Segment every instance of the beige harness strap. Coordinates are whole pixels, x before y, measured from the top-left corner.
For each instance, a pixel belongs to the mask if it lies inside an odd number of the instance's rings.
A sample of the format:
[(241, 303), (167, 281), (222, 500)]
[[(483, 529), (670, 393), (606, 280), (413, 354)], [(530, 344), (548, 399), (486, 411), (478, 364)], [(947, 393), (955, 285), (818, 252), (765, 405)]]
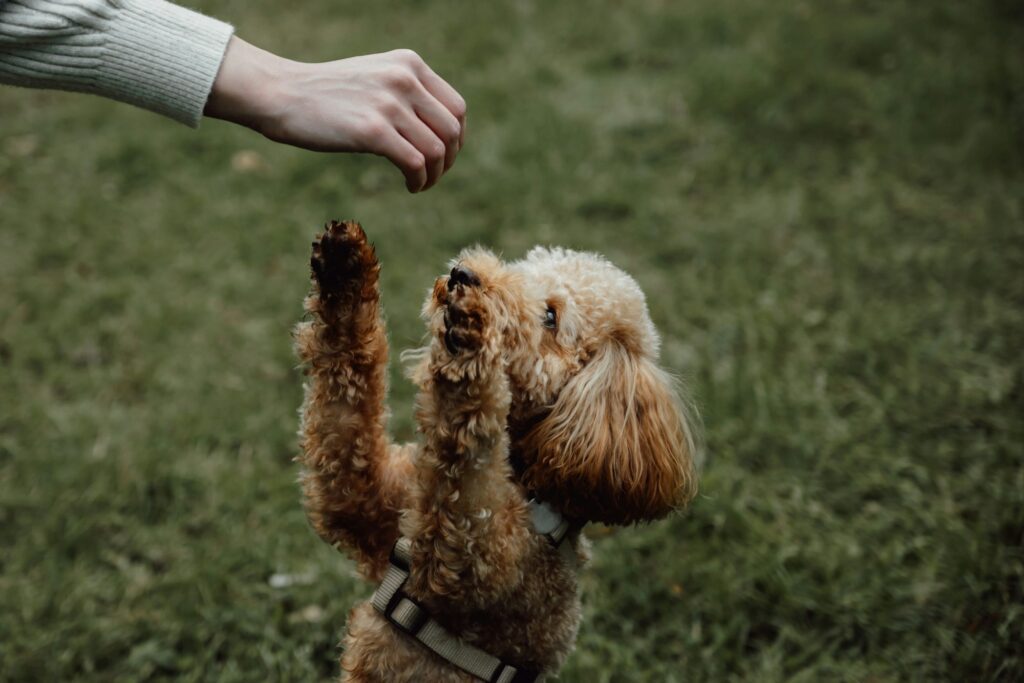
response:
[(403, 537), (398, 540), (391, 554), (391, 564), (381, 584), (374, 594), (372, 601), (373, 607), (395, 626), (450, 663), (483, 681), (490, 683), (534, 683), (542, 680), (539, 674), (512, 666), (457, 638), (437, 622), (412, 598), (402, 590), (409, 576), (410, 542), (408, 538)]
[[(400, 537), (392, 550), (389, 568), (372, 598), (373, 607), (395, 626), (453, 665), (487, 683), (540, 683), (543, 679), (542, 674), (513, 666), (456, 637), (431, 617), (423, 607), (403, 590), (410, 573), (410, 538)], [(576, 555), (569, 544), (562, 544), (573, 528), (571, 524), (546, 504), (530, 501), (531, 520), (536, 531), (546, 536), (567, 561), (574, 561)]]

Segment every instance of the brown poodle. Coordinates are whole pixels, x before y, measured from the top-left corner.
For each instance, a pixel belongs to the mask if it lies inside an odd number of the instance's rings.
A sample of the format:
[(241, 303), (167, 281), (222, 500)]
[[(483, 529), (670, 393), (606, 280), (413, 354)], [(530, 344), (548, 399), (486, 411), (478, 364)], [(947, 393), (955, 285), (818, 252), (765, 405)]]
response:
[[(373, 600), (352, 609), (341, 665), (349, 681), (409, 682), (533, 681), (558, 671), (573, 647), (581, 615), (577, 573), (589, 552), (580, 530), (587, 521), (621, 525), (662, 518), (695, 495), (694, 440), (682, 403), (669, 376), (657, 366), (659, 339), (636, 281), (597, 255), (536, 247), (521, 261), (506, 264), (485, 249), (467, 249), (454, 261), (450, 274), (437, 279), (422, 309), (431, 342), (411, 355), (413, 379), (420, 389), (415, 409), (422, 443), (391, 444), (386, 431), (387, 342), (379, 297), (379, 264), (362, 228), (355, 222), (331, 223), (312, 247), (313, 288), (304, 305), (311, 318), (296, 328), (296, 346), (308, 375), (301, 425), (303, 482), (311, 524), (326, 541), (351, 553), (366, 579), (384, 583)], [(538, 506), (569, 522), (565, 540), (539, 532)]]

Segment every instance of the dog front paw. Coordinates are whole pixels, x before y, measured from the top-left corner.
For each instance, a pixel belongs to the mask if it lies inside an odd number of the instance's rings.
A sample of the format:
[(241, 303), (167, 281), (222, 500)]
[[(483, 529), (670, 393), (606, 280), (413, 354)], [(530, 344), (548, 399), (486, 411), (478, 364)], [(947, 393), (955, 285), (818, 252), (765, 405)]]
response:
[(452, 270), (446, 285), (447, 293), (443, 316), (444, 324), (443, 340), (445, 348), (453, 356), (479, 351), (486, 344), (490, 315), (479, 278), (470, 269), (458, 264)]
[(357, 221), (332, 221), (312, 244), (312, 253), (310, 262), (313, 282), (322, 302), (329, 305), (374, 300), (377, 296), (377, 286), (380, 267), (373, 247), (368, 241), (364, 231)]

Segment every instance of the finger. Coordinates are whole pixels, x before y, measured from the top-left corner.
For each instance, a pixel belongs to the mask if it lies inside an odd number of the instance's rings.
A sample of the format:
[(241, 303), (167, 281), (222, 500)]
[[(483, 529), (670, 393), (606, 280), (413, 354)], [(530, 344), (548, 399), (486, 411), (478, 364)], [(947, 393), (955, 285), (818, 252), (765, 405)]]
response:
[(446, 146), (428, 126), (411, 112), (405, 118), (397, 123), (396, 128), (400, 134), (418, 150), (425, 160), (426, 172), (426, 182), (419, 190), (426, 190), (433, 186), (444, 172), (445, 165)]
[(451, 112), (456, 119), (461, 121), (467, 113), (467, 106), (463, 97), (449, 84), (432, 70), (425, 62), (418, 66), (420, 79), (426, 89)]
[(461, 126), (455, 116), (428, 92), (423, 91), (422, 96), (418, 98), (413, 108), (416, 114), (434, 133), (445, 145), (444, 171), (446, 171), (451, 167), (460, 148)]
[(389, 132), (380, 139), (377, 153), (387, 158), (399, 168), (404, 174), (408, 191), (414, 193), (424, 188), (428, 180), (425, 158), (423, 154), (394, 128), (389, 128)]
[(426, 89), (431, 94), (454, 116), (459, 123), (459, 151), (464, 146), (465, 138), (465, 127), (467, 112), (467, 105), (465, 99), (449, 84), (432, 70), (429, 65), (421, 59), (416, 59), (412, 64), (415, 72)]

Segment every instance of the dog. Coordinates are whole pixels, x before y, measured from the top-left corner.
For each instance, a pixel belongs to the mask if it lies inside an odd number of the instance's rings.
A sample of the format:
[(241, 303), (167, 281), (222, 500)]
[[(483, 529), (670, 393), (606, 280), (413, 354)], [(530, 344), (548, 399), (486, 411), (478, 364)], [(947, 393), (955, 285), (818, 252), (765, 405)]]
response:
[(696, 493), (694, 426), (675, 382), (657, 363), (660, 341), (637, 282), (600, 256), (557, 248), (533, 248), (522, 261), (506, 263), (484, 248), (467, 248), (435, 282), (421, 311), (430, 337), (426, 346), (405, 356), (418, 389), (415, 411), (421, 442), (401, 445), (388, 440), (386, 407), (388, 347), (380, 300), (378, 259), (359, 223), (331, 222), (312, 245), (312, 290), (303, 303), (308, 316), (295, 330), (295, 346), (307, 376), (301, 419), (301, 479), (308, 516), (318, 535), (352, 555), (363, 578), (381, 584), (372, 600), (354, 607), (349, 616), (341, 664), (343, 680), (354, 682), (536, 682), (558, 671), (573, 647), (581, 617), (578, 572), (589, 558), (589, 546), (581, 530), (588, 521), (622, 526), (661, 518), (686, 504)]

